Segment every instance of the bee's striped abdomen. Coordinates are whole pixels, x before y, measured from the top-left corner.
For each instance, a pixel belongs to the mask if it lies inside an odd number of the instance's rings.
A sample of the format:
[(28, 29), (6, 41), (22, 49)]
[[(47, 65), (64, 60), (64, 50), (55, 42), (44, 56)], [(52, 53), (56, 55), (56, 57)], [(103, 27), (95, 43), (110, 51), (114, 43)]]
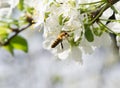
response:
[(62, 43), (62, 39), (58, 39), (60, 38), (56, 39), (52, 45), (51, 44), (51, 48), (55, 48), (61, 41)]

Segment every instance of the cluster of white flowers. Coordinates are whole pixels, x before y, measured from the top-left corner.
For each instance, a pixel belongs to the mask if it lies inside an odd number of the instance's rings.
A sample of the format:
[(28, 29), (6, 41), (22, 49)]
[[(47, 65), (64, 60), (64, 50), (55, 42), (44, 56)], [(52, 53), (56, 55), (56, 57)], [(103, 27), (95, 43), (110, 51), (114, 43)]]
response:
[[(78, 9), (78, 2), (74, 0), (58, 0), (50, 2), (43, 6), (42, 10), (44, 14), (44, 20), (42, 18), (42, 21), (44, 21), (44, 34), (43, 35), (45, 40), (44, 41), (43, 46), (44, 48), (49, 50), (56, 56), (60, 59), (65, 59), (67, 58), (82, 62), (82, 54), (88, 54), (92, 53), (95, 48), (101, 45), (108, 44), (110, 44), (110, 37), (106, 33), (104, 34), (99, 38), (100, 37), (95, 37), (94, 40), (94, 42), (88, 42), (84, 36), (84, 31), (83, 22), (83, 17)], [(63, 32), (67, 32), (69, 36), (65, 37), (66, 36), (60, 36), (63, 38), (61, 39), (60, 40), (58, 36)], [(56, 41), (59, 43), (53, 48), (51, 46), (52, 44), (56, 42)], [(104, 37), (104, 41), (103, 39)], [(104, 42), (105, 40), (105, 44)], [(62, 46), (61, 44), (62, 42)]]
[[(44, 29), (44, 36), (45, 40), (43, 45), (45, 46), (43, 47), (49, 50), (60, 59), (73, 58), (76, 60), (82, 61), (81, 58), (82, 55), (81, 50), (79, 46), (75, 46), (70, 44), (69, 38), (70, 37), (73, 38), (74, 41), (77, 41), (79, 38), (80, 40), (81, 34), (83, 31), (81, 17), (80, 13), (77, 9), (77, 5), (76, 5), (75, 1), (71, 1), (67, 0), (66, 1), (54, 2), (50, 3), (47, 7), (45, 11), (45, 13), (49, 13), (47, 18), (45, 18)], [(57, 44), (55, 48), (51, 48), (51, 45), (55, 42), (58, 37), (58, 36), (62, 31), (66, 31), (69, 35), (69, 36), (68, 38), (64, 38), (63, 42), (62, 40), (63, 45), (63, 49), (60, 47), (62, 47), (60, 43), (61, 43), (61, 41), (58, 45)]]
[[(115, 8), (117, 12), (117, 14), (115, 14), (115, 18), (116, 20), (108, 24), (107, 27), (111, 29), (114, 33), (119, 34), (117, 35), (116, 36), (116, 40), (117, 46), (119, 49), (119, 56), (120, 54), (120, 34), (119, 36), (120, 30), (120, 7), (119, 9), (120, 5), (120, 2), (117, 2), (114, 7), (115, 7)], [(109, 10), (110, 10), (110, 9), (109, 8)]]
[[(106, 45), (110, 44), (111, 40), (108, 34), (107, 33), (103, 33), (100, 37), (94, 36), (94, 41), (92, 42), (88, 42), (84, 34), (85, 34), (84, 23), (83, 24), (84, 17), (81, 13), (79, 9), (79, 4), (82, 3), (90, 1), (91, 0), (80, 1), (82, 0), (42, 0), (44, 1), (36, 0), (25, 0), (25, 4), (30, 5), (28, 6), (34, 7), (35, 11), (36, 11), (33, 15), (34, 19), (36, 23), (35, 26), (42, 24), (44, 25), (44, 31), (43, 35), (45, 40), (44, 39), (43, 46), (44, 48), (49, 50), (56, 56), (60, 59), (65, 59), (67, 58), (82, 62), (82, 55), (85, 54), (91, 54), (95, 49), (96, 48), (102, 45)], [(18, 2), (20, 0), (15, 0), (16, 2), (16, 4), (10, 7), (13, 8), (14, 8)], [(13, 3), (14, 0), (12, 0)], [(10, 13), (12, 11), (11, 9)], [(54, 45), (54, 47), (51, 46)], [(67, 34), (64, 34), (65, 33)]]

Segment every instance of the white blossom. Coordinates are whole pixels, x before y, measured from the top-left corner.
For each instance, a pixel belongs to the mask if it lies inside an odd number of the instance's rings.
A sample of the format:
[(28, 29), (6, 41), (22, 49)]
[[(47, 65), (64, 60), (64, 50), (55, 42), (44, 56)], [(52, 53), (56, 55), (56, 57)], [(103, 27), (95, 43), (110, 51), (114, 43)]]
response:
[[(107, 33), (103, 33), (100, 37), (94, 36), (94, 41), (92, 42), (88, 42), (84, 35), (85, 30), (83, 26), (83, 22), (84, 18), (80, 12), (79, 12), (77, 7), (77, 3), (78, 2), (74, 1), (74, 5), (68, 2), (71, 0), (67, 0), (64, 2), (61, 0), (57, 0), (58, 2), (48, 3), (48, 4), (44, 12), (49, 14), (47, 18), (44, 18), (44, 33), (43, 35), (45, 40), (43, 44), (43, 47), (46, 49), (50, 50), (54, 55), (63, 60), (67, 58), (76, 60), (77, 61), (82, 62), (82, 54), (90, 54), (97, 48), (101, 46), (106, 46), (110, 44), (111, 43), (110, 39), (111, 39), (109, 35)], [(66, 31), (69, 35), (69, 37), (63, 39), (62, 43), (63, 45), (63, 49), (62, 49), (61, 45), (61, 41), (58, 45), (57, 44), (55, 48), (51, 48), (51, 45), (55, 42), (58, 37), (58, 36), (62, 31)], [(60, 19), (61, 21), (62, 19), (62, 23), (60, 25)], [(64, 20), (67, 19), (67, 20), (65, 23)], [(58, 3), (59, 1), (61, 3)], [(61, 15), (61, 19), (60, 18)], [(83, 32), (83, 36), (82, 34)]]
[(117, 45), (119, 49), (119, 56), (120, 54), (120, 36), (116, 36), (116, 39)]
[[(69, 58), (74, 59), (78, 61), (78, 60), (81, 61), (82, 55), (80, 47), (76, 46), (74, 46), (72, 47), (68, 41), (67, 38), (64, 39), (62, 43), (63, 43), (63, 49), (61, 49), (61, 45), (59, 43), (55, 48), (51, 48), (51, 44), (55, 41), (57, 37), (61, 32), (61, 31), (65, 31), (69, 34), (73, 33), (74, 35), (73, 37), (76, 42), (80, 37), (80, 33), (83, 31), (82, 26), (81, 18), (79, 17), (81, 17), (79, 12), (76, 7), (76, 6), (71, 5), (69, 2), (69, 0), (68, 0), (64, 2), (60, 1), (62, 2), (62, 4), (55, 2), (56, 3), (52, 5), (48, 5), (46, 9), (46, 12), (50, 12), (49, 16), (46, 20), (44, 24), (44, 36), (45, 40), (43, 44), (44, 48), (48, 49), (49, 50), (56, 56), (61, 59), (64, 59)], [(60, 18), (59, 20), (60, 15), (63, 16), (63, 19), (68, 19), (65, 23), (61, 25), (59, 22)]]

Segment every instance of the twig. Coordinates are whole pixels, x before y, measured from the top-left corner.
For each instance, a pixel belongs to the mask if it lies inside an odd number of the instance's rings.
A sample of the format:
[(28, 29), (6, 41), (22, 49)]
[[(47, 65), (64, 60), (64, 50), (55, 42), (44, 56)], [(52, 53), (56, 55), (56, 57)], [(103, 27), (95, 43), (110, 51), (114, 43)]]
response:
[(108, 3), (102, 7), (92, 12), (91, 11), (91, 15), (93, 19), (93, 20), (89, 23), (92, 24), (99, 19), (99, 18), (103, 13), (103, 12), (113, 5), (119, 1), (120, 0), (108, 0)]
[(9, 38), (6, 42), (2, 43), (0, 43), (1, 46), (5, 46), (5, 45), (9, 44), (10, 41), (21, 32), (28, 28), (33, 24), (31, 23), (29, 23), (26, 27), (16, 30), (18, 31), (13, 31), (16, 33), (14, 35)]

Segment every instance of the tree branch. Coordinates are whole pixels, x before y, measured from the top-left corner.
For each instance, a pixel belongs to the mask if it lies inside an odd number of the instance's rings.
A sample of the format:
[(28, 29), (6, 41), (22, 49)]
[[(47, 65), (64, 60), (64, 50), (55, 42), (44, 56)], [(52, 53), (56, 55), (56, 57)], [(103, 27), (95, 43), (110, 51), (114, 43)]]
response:
[(11, 28), (11, 29), (15, 34), (11, 36), (11, 37), (7, 39), (8, 40), (3, 43), (1, 41), (0, 44), (2, 46), (4, 46), (10, 43), (11, 40), (21, 32), (28, 28), (33, 24), (35, 23), (33, 20), (33, 19), (30, 15), (26, 14), (26, 20), (28, 23), (29, 24), (24, 27), (20, 29), (21, 28), (13, 29), (15, 28)]
[(108, 3), (102, 7), (92, 12), (91, 13), (91, 17), (94, 19), (89, 23), (92, 24), (96, 21), (100, 19), (99, 18), (103, 13), (103, 12), (113, 5), (119, 1), (120, 0), (108, 0)]
[(12, 30), (16, 33), (14, 35), (9, 38), (6, 42), (2, 43), (0, 43), (1, 46), (4, 46), (10, 43), (11, 40), (21, 32), (30, 27), (33, 23), (29, 23), (28, 25), (23, 28), (15, 30), (16, 31)]

